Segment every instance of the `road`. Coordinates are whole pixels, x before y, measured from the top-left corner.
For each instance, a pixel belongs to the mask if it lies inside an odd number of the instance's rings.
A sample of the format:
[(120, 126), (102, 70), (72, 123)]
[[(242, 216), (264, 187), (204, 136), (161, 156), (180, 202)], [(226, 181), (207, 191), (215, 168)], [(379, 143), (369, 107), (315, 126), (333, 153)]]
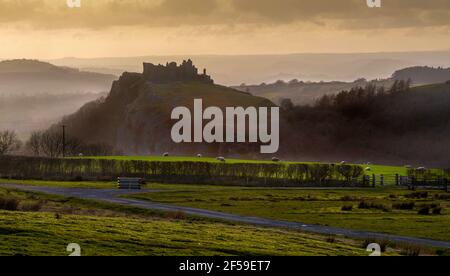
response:
[(450, 242), (419, 238), (378, 233), (317, 225), (311, 225), (298, 222), (285, 221), (238, 215), (195, 208), (178, 206), (153, 202), (126, 198), (122, 198), (119, 196), (147, 192), (158, 192), (155, 190), (143, 190), (139, 191), (133, 190), (101, 189), (67, 188), (36, 186), (19, 185), (9, 184), (0, 184), (0, 187), (11, 188), (26, 191), (43, 193), (83, 199), (88, 199), (97, 200), (134, 207), (171, 212), (182, 212), (189, 215), (198, 216), (232, 222), (236, 222), (268, 227), (275, 227), (286, 228), (313, 233), (331, 235), (339, 235), (351, 238), (366, 239), (388, 240), (397, 242), (425, 246), (429, 246), (450, 249)]

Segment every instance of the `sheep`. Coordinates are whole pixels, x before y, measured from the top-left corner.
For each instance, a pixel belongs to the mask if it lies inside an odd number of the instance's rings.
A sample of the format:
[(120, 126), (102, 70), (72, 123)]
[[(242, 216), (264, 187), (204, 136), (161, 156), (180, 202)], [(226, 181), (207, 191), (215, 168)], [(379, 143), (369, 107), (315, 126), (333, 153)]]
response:
[(419, 167), (415, 170), (421, 171), (425, 171), (427, 169), (424, 167)]
[(276, 157), (273, 157), (272, 160), (274, 162), (280, 162), (280, 159)]
[(371, 171), (371, 168), (370, 167), (366, 167), (365, 170), (366, 171)]
[(345, 165), (347, 162), (345, 161), (341, 161), (340, 163), (341, 165)]
[(79, 157), (83, 157), (84, 156), (83, 153), (79, 153), (78, 155)]
[(216, 159), (219, 161), (224, 162), (226, 161), (224, 157), (217, 157)]
[(197, 154), (198, 159), (199, 158), (202, 158), (202, 154)]
[(168, 157), (169, 155), (168, 151), (167, 153), (166, 151), (163, 155), (164, 157)]

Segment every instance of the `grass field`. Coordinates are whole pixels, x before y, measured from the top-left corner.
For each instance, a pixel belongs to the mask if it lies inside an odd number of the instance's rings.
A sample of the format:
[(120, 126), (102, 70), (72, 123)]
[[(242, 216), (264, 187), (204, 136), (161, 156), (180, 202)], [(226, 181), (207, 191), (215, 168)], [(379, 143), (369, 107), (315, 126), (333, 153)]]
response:
[(0, 227), (0, 255), (69, 255), (65, 250), (69, 243), (80, 243), (83, 255), (126, 255), (130, 256), (143, 255), (174, 255), (178, 256), (189, 255), (207, 256), (212, 255), (284, 255), (367, 255), (360, 244), (346, 241), (327, 242), (325, 237), (316, 236), (293, 232), (244, 226), (235, 226), (216, 223), (201, 222), (191, 223), (185, 221), (144, 219), (131, 219), (123, 217), (104, 217), (92, 216), (64, 215), (57, 219), (53, 213), (29, 213), (0, 211), (0, 219), (3, 223)]
[[(215, 255), (245, 255), (249, 256), (268, 255), (367, 255), (364, 249), (364, 241), (357, 241), (341, 238), (316, 235), (278, 229), (260, 228), (242, 225), (235, 225), (189, 217), (182, 214), (159, 213), (137, 208), (128, 208), (118, 205), (18, 191), (0, 188), (0, 199), (13, 198), (19, 202), (16, 210), (0, 210), (0, 255), (68, 255), (66, 248), (69, 243), (78, 243), (81, 247), (83, 255), (134, 255), (198, 255), (202, 256)], [(389, 249), (387, 254), (399, 254), (398, 250)]]
[[(169, 185), (153, 184), (149, 186), (158, 189), (166, 187), (165, 191), (135, 195), (134, 198), (172, 204), (206, 209), (244, 215), (331, 226), (408, 236), (428, 238), (449, 241), (450, 237), (450, 195), (440, 191), (429, 191), (423, 199), (420, 194), (403, 189), (390, 188), (342, 189), (282, 189), (260, 188), (212, 187), (180, 185)], [(440, 214), (421, 215), (417, 212), (425, 207), (434, 204), (433, 208), (440, 208)], [(358, 208), (362, 201), (367, 204), (363, 208)], [(344, 212), (343, 207), (352, 208)]]

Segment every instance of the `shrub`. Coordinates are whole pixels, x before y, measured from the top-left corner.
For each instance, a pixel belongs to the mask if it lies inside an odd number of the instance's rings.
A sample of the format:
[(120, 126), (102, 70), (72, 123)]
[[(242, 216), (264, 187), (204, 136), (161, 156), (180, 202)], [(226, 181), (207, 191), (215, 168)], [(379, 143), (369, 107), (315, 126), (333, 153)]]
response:
[(436, 207), (438, 208), (434, 208), (432, 211), (433, 214), (436, 215), (441, 215), (442, 208), (440, 207)]
[(434, 197), (435, 199), (442, 200), (450, 200), (450, 194), (435, 194)]
[(327, 236), (326, 242), (329, 243), (335, 243), (336, 239), (335, 236), (329, 236), (328, 238)]
[(183, 212), (179, 211), (177, 212), (171, 212), (167, 213), (167, 216), (165, 216), (169, 219), (179, 220), (183, 220), (186, 219), (186, 214)]
[(412, 198), (421, 199), (428, 198), (429, 193), (427, 192), (413, 192), (415, 193), (407, 194), (404, 196), (407, 198)]
[(346, 196), (341, 197), (341, 201), (356, 201), (359, 199), (353, 196), (350, 196), (346, 195)]
[(395, 209), (402, 210), (413, 210), (415, 206), (415, 203), (413, 202), (408, 202), (406, 203), (397, 203), (392, 205), (394, 206), (391, 206)]
[(401, 255), (408, 256), (420, 256), (420, 254), (422, 250), (422, 248), (417, 246), (412, 245), (408, 245), (403, 248), (402, 249), (400, 253)]
[(421, 207), (418, 212), (419, 215), (429, 215), (430, 213), (430, 208), (427, 206), (423, 207)]
[(14, 211), (18, 210), (18, 205), (19, 207), (20, 200), (19, 200), (15, 198), (0, 197), (0, 209), (10, 211)]
[(353, 205), (345, 205), (343, 206), (342, 206), (341, 210), (344, 211), (352, 211), (353, 209)]
[(41, 201), (25, 201), (20, 203), (19, 208), (21, 211), (30, 212), (36, 212), (40, 210), (41, 210), (42, 206), (43, 206), (43, 202)]
[(56, 219), (58, 220), (62, 218), (62, 215), (58, 213), (55, 213), (55, 219)]
[(393, 210), (392, 209), (390, 206), (383, 204), (371, 202), (363, 201), (361, 201), (358, 206), (359, 209), (377, 209), (381, 210), (385, 212), (389, 212)]
[(370, 209), (370, 205), (371, 207), (370, 203), (369, 203), (365, 201), (361, 201), (358, 206), (359, 209)]
[(375, 243), (379, 245), (380, 245), (381, 252), (386, 252), (387, 247), (391, 244), (390, 243), (388, 240), (381, 240), (371, 239), (367, 239), (363, 241), (362, 246), (365, 250), (370, 244)]

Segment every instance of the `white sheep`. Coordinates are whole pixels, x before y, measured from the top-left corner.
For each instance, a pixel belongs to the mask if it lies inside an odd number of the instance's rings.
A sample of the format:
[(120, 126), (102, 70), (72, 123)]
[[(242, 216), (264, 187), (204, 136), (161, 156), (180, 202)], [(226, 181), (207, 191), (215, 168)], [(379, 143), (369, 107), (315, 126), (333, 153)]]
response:
[(164, 157), (168, 157), (169, 155), (168, 151), (167, 153), (166, 151), (163, 155)]
[(217, 160), (223, 162), (225, 162), (226, 161), (224, 157), (217, 157)]
[(274, 162), (280, 162), (280, 159), (276, 157), (273, 157), (272, 160)]
[(200, 158), (202, 157), (202, 154), (197, 154), (197, 157)]

